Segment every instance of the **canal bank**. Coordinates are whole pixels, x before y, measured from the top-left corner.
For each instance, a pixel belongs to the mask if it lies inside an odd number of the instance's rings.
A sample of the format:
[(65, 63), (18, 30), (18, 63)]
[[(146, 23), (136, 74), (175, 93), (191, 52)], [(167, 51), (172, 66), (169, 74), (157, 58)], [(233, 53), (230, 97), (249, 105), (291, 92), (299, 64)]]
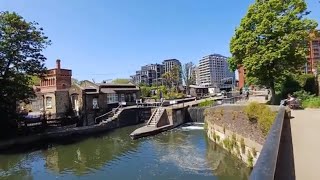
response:
[(49, 130), (42, 133), (32, 134), (34, 135), (25, 136), (3, 141), (0, 142), (0, 151), (4, 151), (12, 149), (26, 148), (24, 149), (32, 148), (32, 146), (46, 142), (58, 142), (63, 140), (67, 138), (86, 137), (97, 134), (112, 130), (118, 128), (143, 123), (148, 120), (151, 114), (151, 108), (146, 107), (142, 108), (134, 108), (124, 109), (119, 116), (115, 119), (111, 121), (104, 123), (94, 125), (90, 126), (76, 127), (60, 127)]
[(133, 140), (128, 136), (132, 131), (140, 126), (131, 126), (120, 128), (115, 131), (112, 131), (74, 143), (63, 144), (50, 144), (39, 150), (32, 152), (0, 155), (0, 178), (9, 179), (44, 179), (48, 180), (55, 179), (152, 179), (156, 180), (169, 179), (178, 179), (189, 180), (197, 179), (201, 180), (210, 179), (233, 179), (240, 180), (248, 179), (250, 171), (243, 162), (232, 156), (227, 152), (208, 139), (203, 129), (203, 124), (199, 125), (186, 125), (160, 134), (156, 136), (143, 138), (137, 140)]

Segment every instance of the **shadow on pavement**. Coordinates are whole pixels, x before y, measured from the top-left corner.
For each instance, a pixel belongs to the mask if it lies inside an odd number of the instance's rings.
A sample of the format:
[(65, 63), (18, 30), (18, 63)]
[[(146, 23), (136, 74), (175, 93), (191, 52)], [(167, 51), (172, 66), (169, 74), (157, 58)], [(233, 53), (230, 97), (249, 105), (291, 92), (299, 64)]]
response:
[(294, 180), (296, 179), (295, 174), (295, 167), (294, 163), (293, 146), (292, 140), (291, 125), (291, 118), (285, 118), (283, 123), (283, 127), (281, 136), (280, 145), (279, 149), (277, 162), (275, 175), (274, 179), (277, 180)]

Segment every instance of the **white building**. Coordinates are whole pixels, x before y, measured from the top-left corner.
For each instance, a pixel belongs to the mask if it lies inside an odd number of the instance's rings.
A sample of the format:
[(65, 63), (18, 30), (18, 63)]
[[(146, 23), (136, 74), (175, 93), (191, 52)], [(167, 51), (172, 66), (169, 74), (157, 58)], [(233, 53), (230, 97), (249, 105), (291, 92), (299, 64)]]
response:
[[(227, 61), (227, 57), (223, 56), (219, 54), (214, 54), (203, 57), (202, 59), (201, 59), (198, 67), (199, 69), (199, 82), (201, 86), (205, 86), (210, 87), (223, 89), (227, 88), (231, 88), (234, 86), (235, 78), (235, 73), (229, 70), (228, 64)], [(228, 84), (225, 82), (229, 81), (230, 83)]]

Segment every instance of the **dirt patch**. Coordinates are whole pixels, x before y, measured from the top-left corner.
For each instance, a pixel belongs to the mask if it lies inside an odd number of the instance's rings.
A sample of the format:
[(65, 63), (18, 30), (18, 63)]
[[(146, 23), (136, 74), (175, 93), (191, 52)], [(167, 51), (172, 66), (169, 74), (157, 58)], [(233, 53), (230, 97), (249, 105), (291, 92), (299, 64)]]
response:
[(247, 116), (244, 111), (244, 107), (243, 107), (237, 106), (239, 107), (228, 108), (224, 107), (218, 108), (214, 108), (206, 109), (205, 114), (205, 120), (207, 120), (219, 126), (224, 127), (227, 129), (236, 133), (252, 140), (262, 145), (263, 145), (266, 137), (263, 134), (263, 133), (259, 127), (257, 122), (250, 122)]

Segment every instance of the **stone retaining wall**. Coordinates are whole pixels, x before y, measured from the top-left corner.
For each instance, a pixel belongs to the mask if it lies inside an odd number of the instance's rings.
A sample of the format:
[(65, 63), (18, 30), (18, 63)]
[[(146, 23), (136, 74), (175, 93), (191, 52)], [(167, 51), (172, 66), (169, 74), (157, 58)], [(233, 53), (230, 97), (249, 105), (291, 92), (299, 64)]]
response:
[(213, 141), (218, 144), (225, 149), (245, 162), (249, 167), (253, 167), (255, 164), (258, 158), (262, 148), (262, 145), (259, 144), (251, 140), (231, 131), (227, 129), (210, 122), (211, 121), (205, 121), (205, 129), (209, 138)]
[[(245, 106), (243, 105), (221, 105), (223, 106), (205, 107), (192, 107), (188, 109), (188, 115), (189, 121), (194, 122), (205, 122), (205, 129), (209, 138), (210, 139), (240, 159), (244, 162), (250, 167), (254, 166), (259, 156), (263, 146), (264, 138), (262, 137), (258, 138), (260, 134), (259, 131), (261, 129), (257, 129), (254, 124), (250, 125), (244, 118), (246, 116), (243, 111)], [(206, 119), (205, 114), (206, 109), (219, 112), (221, 110), (222, 114), (219, 121), (211, 120)], [(278, 110), (278, 106), (269, 106), (273, 112)], [(236, 119), (242, 117), (242, 122)], [(237, 116), (233, 118), (232, 114), (236, 114)], [(229, 120), (232, 116), (233, 120)], [(224, 121), (224, 125), (220, 124)]]

